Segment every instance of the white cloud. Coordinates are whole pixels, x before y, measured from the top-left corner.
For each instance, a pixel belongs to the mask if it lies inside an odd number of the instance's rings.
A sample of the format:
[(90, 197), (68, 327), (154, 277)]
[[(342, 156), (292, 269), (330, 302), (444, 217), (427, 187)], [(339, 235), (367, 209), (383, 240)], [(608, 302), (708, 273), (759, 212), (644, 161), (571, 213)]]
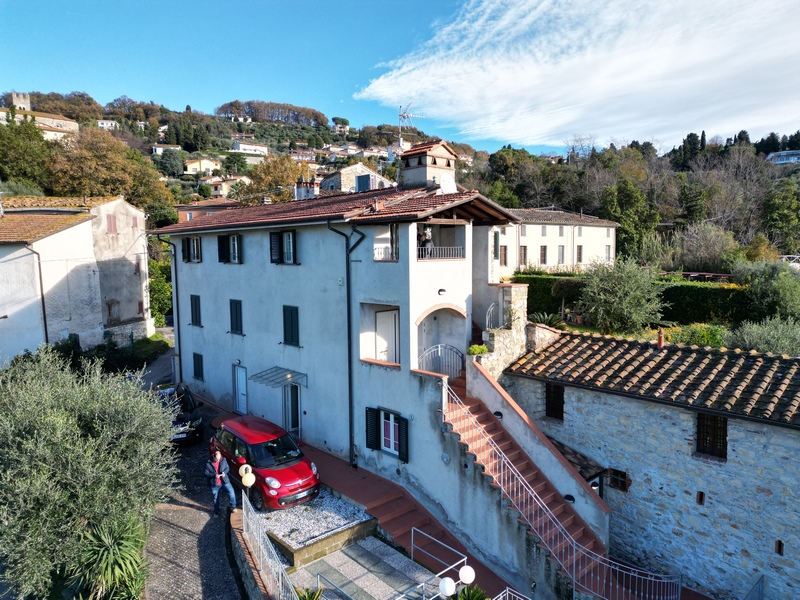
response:
[(355, 95), (357, 99), (377, 101), (386, 106), (404, 105), (413, 99), (415, 111), (455, 129), (470, 140), (490, 139), (521, 145), (559, 145), (576, 134), (594, 135), (600, 144), (611, 140), (660, 140), (668, 149), (691, 131), (726, 137), (746, 128), (755, 140), (772, 131), (789, 134), (800, 128), (796, 106), (800, 97), (800, 39), (795, 28), (800, 19), (800, 3), (781, 0), (633, 0), (606, 2), (579, 0), (563, 3), (552, 0), (473, 0), (439, 29), (435, 37), (409, 54), (384, 66), (389, 70)]

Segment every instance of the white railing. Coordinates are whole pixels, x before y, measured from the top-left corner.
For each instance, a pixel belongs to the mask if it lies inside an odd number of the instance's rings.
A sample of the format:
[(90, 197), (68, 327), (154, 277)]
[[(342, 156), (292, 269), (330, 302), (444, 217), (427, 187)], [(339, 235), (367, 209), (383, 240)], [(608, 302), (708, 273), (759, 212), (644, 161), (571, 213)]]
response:
[(745, 596), (744, 600), (763, 600), (765, 591), (765, 581), (763, 573), (756, 582), (750, 592)]
[(640, 599), (655, 600), (679, 600), (681, 592), (681, 576), (657, 575), (615, 562), (578, 544), (545, 504), (530, 484), (524, 478), (491, 438), (466, 406), (447, 385), (447, 396), (444, 409), (444, 417), (478, 460), (500, 488), (505, 499), (514, 507), (565, 572), (573, 581), (574, 587), (578, 591), (595, 595), (606, 600)]
[(418, 357), (418, 368), (422, 370), (443, 374), (452, 379), (458, 378), (464, 368), (464, 364), (465, 358), (463, 353), (455, 347), (445, 344), (438, 344), (427, 349)]
[(497, 302), (493, 302), (487, 310), (486, 315), (486, 324), (485, 329), (487, 330), (492, 329), (499, 326), (499, 306)]
[(786, 262), (796, 264), (800, 264), (800, 255), (782, 255), (781, 254), (780, 259)]
[[(414, 527), (411, 531), (411, 560), (415, 560), (415, 552), (425, 554), (431, 559), (443, 565), (444, 569), (433, 575), (420, 583), (416, 584), (401, 592), (391, 600), (413, 600), (418, 598), (422, 600), (433, 600), (443, 597), (439, 587), (441, 579), (449, 574), (453, 575), (455, 583), (460, 583), (459, 571), (461, 567), (466, 566), (467, 556), (437, 539)], [(421, 545), (417, 545), (417, 539), (421, 536), (428, 542), (438, 545), (440, 549), (452, 555), (455, 562), (451, 563), (424, 549)]]
[[(317, 590), (321, 590), (320, 598), (327, 600), (354, 600), (350, 595), (345, 592), (338, 586), (322, 574), (320, 572), (317, 576)], [(336, 590), (331, 594), (327, 593), (329, 588)], [(328, 587), (322, 584), (326, 583)]]
[(272, 598), (280, 600), (299, 600), (296, 592), (266, 532), (264, 524), (259, 515), (253, 508), (246, 495), (242, 493), (243, 533), (250, 546), (254, 562)]
[(451, 247), (438, 246), (434, 247), (417, 247), (417, 259), (420, 260), (447, 259), (463, 259), (465, 256), (464, 247)]
[(398, 248), (395, 246), (374, 246), (374, 261), (398, 261)]
[(497, 595), (493, 600), (529, 600), (531, 599), (521, 594), (510, 588), (507, 588)]

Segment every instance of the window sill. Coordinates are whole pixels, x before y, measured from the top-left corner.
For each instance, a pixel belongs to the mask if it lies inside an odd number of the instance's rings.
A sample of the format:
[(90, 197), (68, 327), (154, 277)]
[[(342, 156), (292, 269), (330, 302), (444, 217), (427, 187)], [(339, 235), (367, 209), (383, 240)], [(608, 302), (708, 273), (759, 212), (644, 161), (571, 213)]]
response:
[(692, 455), (693, 458), (706, 462), (716, 464), (724, 464), (727, 462), (727, 458), (720, 457), (695, 451)]
[(397, 370), (401, 370), (401, 365), (398, 363), (391, 362), (368, 358), (361, 358), (360, 360), (361, 362), (369, 365), (378, 366), (390, 369)]

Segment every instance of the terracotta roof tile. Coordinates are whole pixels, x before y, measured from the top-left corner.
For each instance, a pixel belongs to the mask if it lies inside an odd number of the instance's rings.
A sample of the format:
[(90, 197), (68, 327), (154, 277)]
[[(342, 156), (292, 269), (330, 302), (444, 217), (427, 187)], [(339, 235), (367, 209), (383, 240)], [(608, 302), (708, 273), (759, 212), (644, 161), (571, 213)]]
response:
[(800, 428), (800, 357), (794, 358), (733, 350), (691, 347), (667, 344), (659, 350), (656, 343), (595, 335), (564, 332), (545, 348), (526, 353), (507, 368), (505, 374), (556, 381), (561, 383), (638, 397), (642, 399), (695, 407), (763, 420), (782, 425)]
[(9, 209), (38, 208), (72, 208), (85, 210), (120, 199), (123, 196), (95, 197), (51, 197), (39, 196), (27, 197), (21, 196), (15, 197), (2, 197), (2, 204), (4, 208)]
[(34, 242), (69, 228), (80, 223), (91, 220), (95, 217), (89, 213), (67, 214), (42, 214), (28, 213), (22, 214), (6, 213), (0, 220), (0, 244), (25, 244)]
[(583, 214), (579, 214), (558, 210), (536, 209), (509, 209), (509, 211), (526, 224), (552, 224), (575, 225), (602, 227), (619, 227), (618, 223)]

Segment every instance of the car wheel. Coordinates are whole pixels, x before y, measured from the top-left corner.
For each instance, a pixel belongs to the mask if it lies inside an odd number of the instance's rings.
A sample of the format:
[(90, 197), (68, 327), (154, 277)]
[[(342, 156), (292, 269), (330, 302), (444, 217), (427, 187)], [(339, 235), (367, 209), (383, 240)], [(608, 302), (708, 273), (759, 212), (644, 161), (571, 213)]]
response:
[(263, 512), (265, 509), (265, 502), (262, 493), (257, 489), (253, 489), (250, 493), (249, 498), (252, 505), (254, 509), (258, 512)]

